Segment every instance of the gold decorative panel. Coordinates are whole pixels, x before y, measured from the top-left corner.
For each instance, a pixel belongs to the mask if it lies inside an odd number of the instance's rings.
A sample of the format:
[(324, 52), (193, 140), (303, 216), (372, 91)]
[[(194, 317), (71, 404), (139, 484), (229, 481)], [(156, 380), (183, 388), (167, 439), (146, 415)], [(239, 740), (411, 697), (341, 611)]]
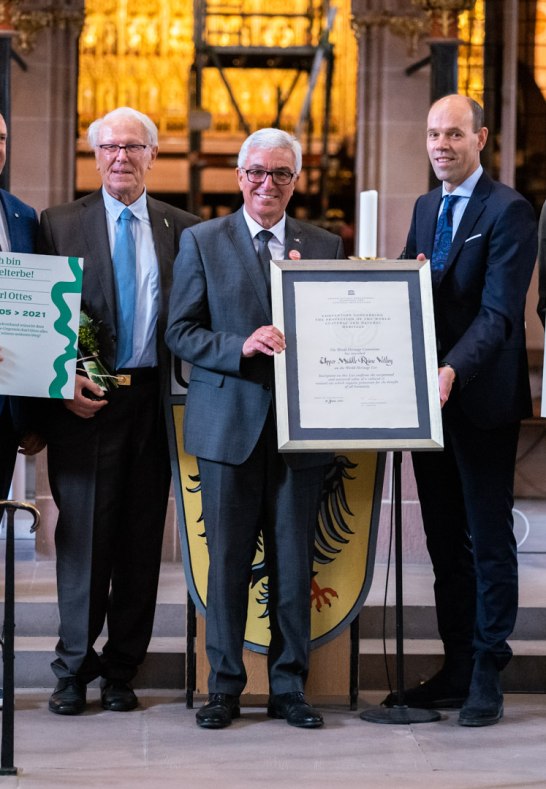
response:
[(206, 40), (211, 46), (250, 46), (285, 47), (309, 45), (316, 43), (320, 35), (320, 16), (324, 3), (320, 0), (294, 0), (290, 2), (278, 0), (208, 0), (207, 7)]
[(536, 7), (535, 35), (534, 44), (534, 74), (535, 80), (543, 95), (546, 99), (546, 0), (537, 0)]
[(117, 106), (130, 105), (150, 115), (164, 134), (180, 131), (186, 127), (188, 73), (193, 57), (192, 0), (87, 0), (85, 21), (80, 41), (79, 108), (80, 132), (84, 131), (92, 120)]
[(484, 69), (483, 51), (485, 39), (485, 0), (476, 0), (474, 10), (462, 12), (459, 17), (459, 35), (461, 43), (459, 49), (458, 72), (459, 91), (471, 97), (483, 105), (484, 81)]
[[(116, 106), (128, 104), (153, 117), (163, 136), (178, 136), (187, 134), (189, 75), (194, 58), (194, 24), (192, 0), (86, 0), (84, 27), (80, 41), (79, 110), (80, 134), (84, 133), (90, 122)], [(216, 0), (209, 0), (203, 38), (209, 46), (282, 47), (317, 46), (320, 36), (320, 0)], [(355, 133), (357, 54), (355, 37), (350, 27), (351, 0), (339, 0), (331, 41), (334, 45), (335, 61), (331, 101), (330, 130), (339, 139)], [(229, 68), (225, 72), (241, 111), (252, 129), (272, 124), (276, 116), (279, 97), (286, 95), (298, 72), (290, 69), (267, 69)], [(218, 70), (212, 67), (204, 70), (202, 86), (202, 107), (212, 114), (211, 136), (218, 138), (240, 132), (240, 123)], [(307, 74), (301, 74), (281, 116), (282, 127), (295, 128), (307, 91)], [(323, 121), (324, 77), (321, 73), (315, 92), (311, 111), (313, 136), (320, 137)]]

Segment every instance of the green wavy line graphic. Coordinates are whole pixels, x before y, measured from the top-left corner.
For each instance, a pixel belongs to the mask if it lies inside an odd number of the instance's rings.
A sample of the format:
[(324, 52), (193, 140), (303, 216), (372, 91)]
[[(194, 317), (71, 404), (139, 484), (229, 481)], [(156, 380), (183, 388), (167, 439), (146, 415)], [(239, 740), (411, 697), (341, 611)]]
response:
[(82, 268), (77, 257), (68, 257), (68, 265), (74, 277), (73, 281), (58, 281), (53, 287), (51, 293), (52, 301), (59, 311), (59, 317), (54, 323), (55, 330), (62, 336), (66, 337), (67, 343), (62, 354), (56, 358), (53, 365), (56, 375), (49, 387), (49, 395), (53, 398), (62, 398), (62, 389), (68, 381), (68, 374), (65, 366), (76, 357), (77, 349), (77, 335), (68, 324), (73, 314), (65, 301), (65, 294), (74, 293), (80, 293), (82, 288), (83, 272)]

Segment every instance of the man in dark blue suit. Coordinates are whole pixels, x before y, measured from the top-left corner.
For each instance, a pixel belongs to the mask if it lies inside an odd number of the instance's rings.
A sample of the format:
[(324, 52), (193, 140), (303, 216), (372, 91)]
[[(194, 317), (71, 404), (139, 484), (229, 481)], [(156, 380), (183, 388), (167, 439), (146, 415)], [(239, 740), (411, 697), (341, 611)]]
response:
[[(21, 444), (23, 454), (33, 454), (41, 449), (43, 444), (36, 434), (28, 433), (25, 416), (27, 410), (23, 405), (22, 398), (12, 398), (0, 394), (0, 500), (6, 500), (9, 494), (18, 448)], [(37, 216), (35, 210), (5, 190), (0, 189), (0, 251), (7, 252), (12, 251), (33, 253), (38, 225)], [(6, 162), (7, 127), (4, 119), (0, 114), (0, 174)], [(0, 689), (0, 707), (2, 703), (2, 689)], [(0, 363), (4, 360), (0, 349)], [(4, 511), (0, 507), (0, 521)]]
[[(406, 693), (405, 702), (412, 707), (462, 707), (458, 722), (466, 727), (495, 724), (504, 713), (499, 674), (513, 654), (506, 640), (513, 630), (518, 606), (518, 568), (512, 516), (514, 472), (520, 420), (531, 414), (524, 322), (525, 299), (537, 253), (537, 228), (531, 205), (516, 191), (489, 178), (480, 165), (480, 153), (488, 140), (481, 106), (465, 96), (449, 95), (433, 104), (428, 115), (427, 150), (434, 170), (442, 186), (417, 199), (405, 250), (406, 259), (431, 258), (438, 355), (438, 377), (445, 445), (443, 453), (413, 453), (413, 462), (427, 543), (435, 574), (435, 597), (439, 631), (445, 649), (445, 665), (433, 678)], [(435, 230), (448, 195), (457, 196), (453, 209), (452, 243), (446, 259), (435, 266)], [(392, 695), (384, 701), (388, 706), (396, 702)]]
[[(5, 190), (0, 189), (0, 250), (6, 252), (13, 251), (27, 253), (33, 253), (38, 226), (36, 211)], [(0, 394), (0, 500), (6, 499), (9, 493), (18, 447), (22, 438), (21, 402), (14, 398), (10, 398)], [(2, 172), (6, 160), (7, 130), (4, 118), (0, 115), (0, 172)], [(2, 360), (0, 347), (0, 361)]]
[(240, 715), (239, 698), (247, 679), (242, 657), (251, 568), (260, 529), (263, 533), (267, 566), (271, 641), (268, 653), (270, 695), (268, 714), (299, 727), (314, 728), (322, 725), (322, 715), (305, 701), (303, 691), (307, 672), (310, 637), (310, 594), (314, 536), (325, 464), (330, 458), (322, 454), (280, 454), (277, 449), (273, 394), (273, 356), (285, 349), (285, 336), (272, 324), (268, 259), (331, 259), (344, 257), (341, 238), (314, 226), (293, 220), (284, 213), (302, 167), (301, 145), (287, 133), (277, 129), (261, 129), (246, 139), (239, 154), (237, 176), (245, 205), (236, 213), (184, 230), (175, 267), (166, 341), (177, 357), (193, 363), (184, 418), (184, 449), (197, 457), (202, 486), (203, 513), (210, 564), (208, 579), (206, 638), (210, 666), (208, 703), (197, 712), (197, 723), (204, 728), (223, 728)]

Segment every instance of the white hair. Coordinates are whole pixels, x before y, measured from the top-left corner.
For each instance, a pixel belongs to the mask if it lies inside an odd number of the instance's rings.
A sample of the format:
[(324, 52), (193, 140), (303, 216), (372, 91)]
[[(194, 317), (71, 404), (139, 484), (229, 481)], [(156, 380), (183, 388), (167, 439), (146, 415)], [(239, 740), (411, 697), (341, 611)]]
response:
[(148, 116), (141, 112), (130, 107), (120, 107), (111, 111), (104, 116), (92, 122), (89, 127), (87, 133), (87, 139), (91, 148), (97, 147), (100, 130), (103, 124), (121, 118), (130, 118), (141, 123), (145, 130), (148, 138), (148, 144), (154, 146), (158, 146), (158, 130), (154, 122)]
[(288, 133), (282, 130), (274, 128), (263, 128), (251, 134), (243, 143), (239, 152), (237, 166), (242, 169), (246, 162), (248, 152), (251, 148), (270, 149), (279, 148), (288, 149), (293, 152), (295, 163), (295, 171), (299, 174), (302, 167), (302, 150), (301, 145), (295, 137)]

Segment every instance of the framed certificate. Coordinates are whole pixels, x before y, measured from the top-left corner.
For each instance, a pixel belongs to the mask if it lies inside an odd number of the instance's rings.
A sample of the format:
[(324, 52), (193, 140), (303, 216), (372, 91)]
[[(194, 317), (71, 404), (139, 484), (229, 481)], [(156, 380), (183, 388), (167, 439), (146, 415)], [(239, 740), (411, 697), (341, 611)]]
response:
[(273, 322), (286, 336), (286, 351), (275, 355), (276, 400), (278, 443), (280, 451), (305, 451), (443, 449), (443, 444), (430, 268), (428, 261), (406, 260), (378, 261), (311, 260), (307, 261), (271, 261)]

